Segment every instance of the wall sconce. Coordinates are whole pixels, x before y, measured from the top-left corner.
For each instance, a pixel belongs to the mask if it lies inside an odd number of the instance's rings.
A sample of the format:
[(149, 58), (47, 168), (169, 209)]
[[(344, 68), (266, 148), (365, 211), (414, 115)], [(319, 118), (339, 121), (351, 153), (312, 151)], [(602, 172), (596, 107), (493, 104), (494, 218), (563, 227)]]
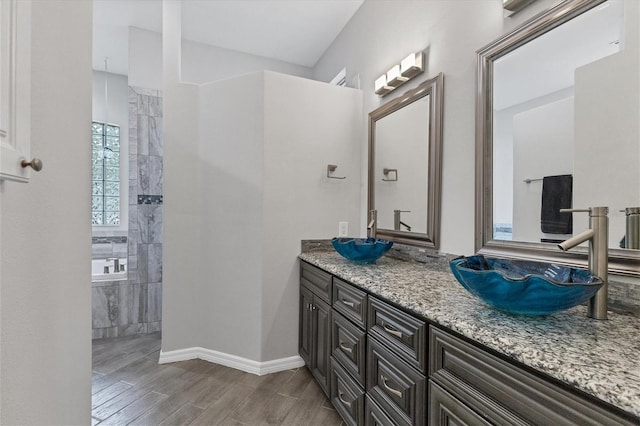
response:
[(509, 16), (523, 9), (536, 0), (503, 0), (503, 7), (505, 10), (505, 16)]
[(395, 65), (385, 74), (376, 79), (374, 85), (375, 93), (381, 97), (386, 95), (411, 79), (424, 71), (424, 56), (423, 52), (417, 52), (411, 54), (402, 60), (400, 64)]

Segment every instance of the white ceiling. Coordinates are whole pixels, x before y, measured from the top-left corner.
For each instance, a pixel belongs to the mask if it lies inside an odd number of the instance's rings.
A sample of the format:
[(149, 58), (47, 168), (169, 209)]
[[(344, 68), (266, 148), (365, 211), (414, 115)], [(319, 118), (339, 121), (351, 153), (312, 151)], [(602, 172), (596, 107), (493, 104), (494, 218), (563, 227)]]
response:
[[(280, 60), (312, 68), (365, 0), (182, 0), (182, 37), (186, 39), (251, 54)], [(128, 74), (128, 27), (132, 26), (160, 33), (162, 25), (162, 0), (93, 0), (94, 6), (93, 55), (93, 68), (104, 70), (104, 58), (108, 57), (109, 71), (121, 74)]]

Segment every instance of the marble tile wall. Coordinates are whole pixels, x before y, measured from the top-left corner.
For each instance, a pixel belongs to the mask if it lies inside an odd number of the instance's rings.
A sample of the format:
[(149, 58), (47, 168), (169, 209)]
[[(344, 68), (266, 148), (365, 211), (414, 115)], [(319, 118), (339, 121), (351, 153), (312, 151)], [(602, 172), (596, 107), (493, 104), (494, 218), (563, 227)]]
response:
[(129, 210), (128, 237), (125, 245), (128, 252), (128, 279), (124, 281), (100, 283), (93, 283), (93, 338), (100, 338), (149, 333), (161, 330), (162, 310), (162, 285), (163, 159), (162, 120), (162, 96), (160, 91), (141, 88), (129, 87)]

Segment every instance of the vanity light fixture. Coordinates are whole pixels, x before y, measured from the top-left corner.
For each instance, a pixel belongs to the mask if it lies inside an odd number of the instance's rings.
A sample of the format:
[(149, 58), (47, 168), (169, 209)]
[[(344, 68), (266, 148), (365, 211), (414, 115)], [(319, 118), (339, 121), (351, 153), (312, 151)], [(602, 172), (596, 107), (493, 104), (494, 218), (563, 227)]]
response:
[(509, 16), (523, 9), (536, 0), (503, 0), (503, 8), (509, 13), (505, 16)]
[(376, 79), (374, 85), (376, 94), (380, 96), (384, 96), (424, 71), (424, 56), (423, 52), (416, 52), (409, 55), (398, 64), (395, 65), (385, 74)]
[(394, 87), (388, 86), (387, 83), (387, 78), (386, 74), (375, 80), (375, 94), (382, 96), (386, 95), (394, 89)]

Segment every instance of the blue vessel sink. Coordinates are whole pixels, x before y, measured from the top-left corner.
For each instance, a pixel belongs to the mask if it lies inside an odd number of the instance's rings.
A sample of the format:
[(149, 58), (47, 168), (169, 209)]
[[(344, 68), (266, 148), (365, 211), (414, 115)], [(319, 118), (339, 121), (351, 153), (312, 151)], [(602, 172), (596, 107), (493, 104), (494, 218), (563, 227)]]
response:
[(356, 263), (366, 264), (373, 263), (387, 252), (392, 246), (394, 242), (386, 240), (373, 238), (332, 238), (332, 244), (336, 251), (345, 258)]
[(454, 275), (464, 288), (494, 308), (511, 313), (530, 315), (545, 315), (564, 310), (585, 302), (597, 292), (604, 283), (601, 279), (585, 270), (540, 262), (492, 258), (477, 255), (468, 257), (462, 257), (449, 262)]

